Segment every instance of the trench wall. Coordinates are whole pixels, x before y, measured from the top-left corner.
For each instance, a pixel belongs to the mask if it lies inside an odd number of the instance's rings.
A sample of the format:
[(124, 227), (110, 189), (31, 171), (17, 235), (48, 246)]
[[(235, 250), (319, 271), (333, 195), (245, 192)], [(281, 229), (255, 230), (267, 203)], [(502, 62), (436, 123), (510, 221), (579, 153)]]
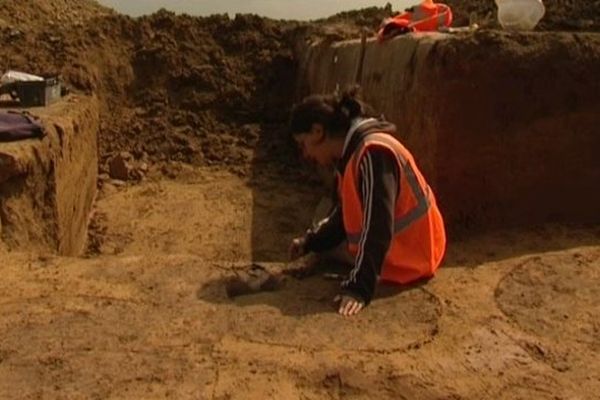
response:
[(93, 98), (76, 96), (70, 96), (48, 107), (28, 110), (41, 119), (47, 134), (43, 139), (33, 139), (8, 143), (0, 143), (0, 245), (9, 250), (26, 250), (45, 251), (70, 256), (79, 255), (84, 250), (87, 234), (88, 221), (96, 192), (97, 166), (97, 137), (99, 126), (98, 102)]
[(407, 35), (382, 44), (369, 40), (363, 45), (360, 40), (312, 45), (304, 54), (300, 70), (300, 94), (327, 93), (356, 82), (363, 86), (363, 97), (389, 120), (397, 124), (399, 137), (413, 153), (435, 192), (449, 227), (455, 231), (494, 227), (520, 226), (545, 222), (600, 223), (600, 217), (600, 69), (600, 35), (589, 33), (509, 33), (494, 31), (482, 31), (460, 35), (436, 34)]

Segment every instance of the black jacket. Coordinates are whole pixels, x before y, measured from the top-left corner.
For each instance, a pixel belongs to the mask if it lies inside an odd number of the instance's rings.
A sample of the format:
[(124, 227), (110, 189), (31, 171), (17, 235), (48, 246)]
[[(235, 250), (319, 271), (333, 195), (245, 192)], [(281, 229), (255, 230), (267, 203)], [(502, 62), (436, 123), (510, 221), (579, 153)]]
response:
[[(394, 156), (388, 152), (375, 149), (367, 151), (361, 160), (359, 168), (360, 174), (359, 182), (363, 209), (363, 230), (353, 268), (342, 285), (343, 289), (368, 304), (372, 299), (385, 257), (390, 246), (393, 235), (394, 219), (394, 211), (400, 183), (398, 167)], [(320, 252), (329, 250), (342, 243), (346, 238), (342, 216), (341, 202), (336, 198), (336, 204), (328, 217), (319, 224), (317, 228), (308, 232), (306, 238), (306, 247), (308, 251)], [(371, 133), (395, 133), (395, 126), (385, 121), (375, 120), (361, 125), (352, 135), (343, 155), (336, 167), (338, 172), (343, 175), (346, 165), (365, 137)]]

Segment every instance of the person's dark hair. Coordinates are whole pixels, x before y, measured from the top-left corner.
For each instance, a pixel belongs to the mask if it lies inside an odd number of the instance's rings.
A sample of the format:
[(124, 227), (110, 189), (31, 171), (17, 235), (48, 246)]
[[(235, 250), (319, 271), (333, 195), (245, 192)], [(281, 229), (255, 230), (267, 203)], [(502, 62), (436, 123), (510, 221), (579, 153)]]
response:
[(360, 100), (358, 96), (360, 89), (357, 85), (348, 89), (341, 94), (319, 95), (312, 95), (305, 98), (299, 103), (294, 106), (291, 113), (290, 130), (292, 135), (309, 132), (313, 124), (318, 123), (323, 125), (327, 135), (334, 136), (343, 136), (347, 133), (353, 119), (359, 117), (364, 117), (373, 115), (372, 111), (370, 106)]

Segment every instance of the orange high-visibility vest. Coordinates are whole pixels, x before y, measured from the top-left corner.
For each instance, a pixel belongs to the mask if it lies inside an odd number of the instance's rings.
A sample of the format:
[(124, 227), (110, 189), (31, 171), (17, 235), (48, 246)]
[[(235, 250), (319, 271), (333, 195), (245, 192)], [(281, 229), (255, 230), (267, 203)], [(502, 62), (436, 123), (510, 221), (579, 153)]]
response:
[(359, 248), (359, 243), (363, 229), (363, 209), (359, 185), (359, 164), (367, 149), (375, 148), (387, 150), (395, 156), (399, 171), (400, 189), (396, 202), (394, 219), (394, 234), (381, 271), (381, 279), (403, 284), (433, 276), (440, 264), (445, 252), (446, 242), (444, 223), (433, 193), (415, 163), (412, 155), (398, 140), (386, 133), (367, 134), (352, 156), (345, 168), (343, 175), (338, 174), (338, 193), (342, 205), (343, 221), (347, 237), (350, 253), (355, 256)]
[(429, 4), (425, 2), (413, 7), (411, 11), (407, 11), (396, 16), (386, 21), (384, 25), (379, 29), (378, 36), (379, 40), (382, 41), (389, 37), (390, 34), (396, 32), (402, 33), (413, 32), (422, 32), (437, 31), (443, 27), (450, 27), (453, 20), (453, 16), (451, 8), (445, 4), (437, 3)]
[(450, 7), (444, 4), (434, 4), (430, 5), (426, 4), (422, 4), (415, 7), (413, 12), (409, 13), (413, 29), (416, 31), (436, 31), (442, 27), (449, 27), (452, 23), (452, 13)]

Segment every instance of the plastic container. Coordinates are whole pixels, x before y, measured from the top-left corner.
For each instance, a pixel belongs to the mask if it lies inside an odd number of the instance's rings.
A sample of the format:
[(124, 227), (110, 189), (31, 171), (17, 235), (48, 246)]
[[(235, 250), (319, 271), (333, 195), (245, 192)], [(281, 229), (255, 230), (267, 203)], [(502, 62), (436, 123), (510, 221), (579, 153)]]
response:
[(62, 86), (58, 76), (46, 76), (40, 81), (36, 80), (16, 81), (0, 86), (0, 94), (7, 94), (22, 107), (33, 107), (48, 106), (61, 98), (62, 94)]
[(0, 79), (0, 84), (6, 84), (14, 82), (23, 81), (42, 81), (45, 79), (39, 76), (26, 73), (18, 71), (7, 71)]
[(545, 7), (541, 0), (495, 0), (498, 10), (498, 21), (503, 28), (509, 30), (533, 30), (545, 14)]
[(40, 81), (23, 81), (13, 83), (14, 89), (17, 93), (22, 107), (31, 107), (48, 106), (61, 98), (61, 84), (58, 77), (47, 77)]

